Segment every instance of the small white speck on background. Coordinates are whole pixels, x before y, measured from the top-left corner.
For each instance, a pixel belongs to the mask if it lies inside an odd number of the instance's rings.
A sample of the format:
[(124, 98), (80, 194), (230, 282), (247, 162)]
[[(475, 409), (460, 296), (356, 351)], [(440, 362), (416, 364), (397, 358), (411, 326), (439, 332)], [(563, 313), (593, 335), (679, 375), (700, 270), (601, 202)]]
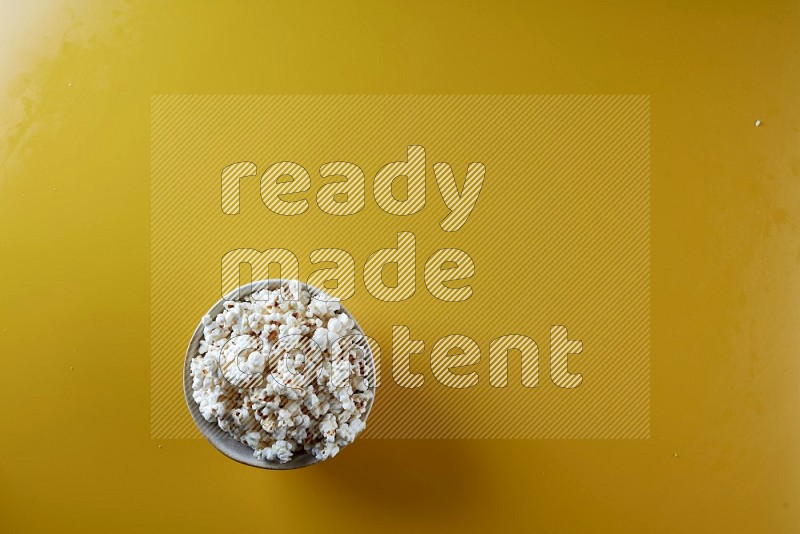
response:
[(761, 122), (758, 118), (755, 122), (755, 126), (758, 127), (760, 127), (762, 123)]

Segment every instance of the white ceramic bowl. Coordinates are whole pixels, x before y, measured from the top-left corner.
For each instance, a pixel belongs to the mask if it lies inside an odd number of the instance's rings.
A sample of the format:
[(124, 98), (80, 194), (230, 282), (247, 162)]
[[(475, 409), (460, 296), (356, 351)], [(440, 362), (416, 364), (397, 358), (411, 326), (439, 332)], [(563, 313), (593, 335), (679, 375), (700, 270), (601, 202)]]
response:
[[(203, 337), (203, 325), (200, 321), (187, 347), (184, 365), (184, 390), (186, 402), (193, 419), (203, 436), (217, 449), (230, 458), (244, 464), (265, 469), (285, 470), (304, 467), (320, 462), (317, 458), (305, 452), (299, 452), (287, 463), (262, 460), (253, 456), (253, 450), (220, 429), (216, 422), (207, 422), (199, 412), (199, 407), (192, 397), (192, 380), (190, 372), (190, 361), (199, 354), (199, 344)], [(237, 288), (215, 303), (205, 315), (213, 317), (222, 312), (225, 301), (234, 300), (237, 296), (241, 299), (263, 288), (276, 289), (283, 282), (295, 282), (288, 280), (269, 279), (254, 282)], [(365, 362), (369, 373), (374, 377), (374, 358), (368, 343), (364, 341), (360, 346), (364, 349)], [(362, 419), (365, 423), (374, 401), (374, 379), (372, 382), (373, 399), (369, 401)], [(318, 294), (321, 290), (300, 281), (300, 287), (306, 289), (313, 295)], [(365, 335), (354, 316), (350, 313), (360, 334)]]

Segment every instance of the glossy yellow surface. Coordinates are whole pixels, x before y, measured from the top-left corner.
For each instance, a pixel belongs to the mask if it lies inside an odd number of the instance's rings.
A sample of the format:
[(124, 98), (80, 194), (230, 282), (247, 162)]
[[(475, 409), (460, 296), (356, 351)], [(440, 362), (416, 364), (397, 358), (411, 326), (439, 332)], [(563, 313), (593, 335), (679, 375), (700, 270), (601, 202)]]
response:
[[(0, 214), (3, 299), (0, 338), (5, 364), (0, 474), (0, 528), (3, 532), (287, 529), (469, 531), (509, 528), (554, 532), (794, 532), (800, 530), (800, 366), (798, 362), (800, 231), (799, 81), (800, 9), (795, 2), (649, 2), (634, 6), (579, 2), (538, 7), (527, 3), (317, 2), (309, 4), (250, 2), (4, 2), (0, 3)], [(149, 300), (150, 100), (152, 94), (647, 94), (651, 95), (652, 335), (650, 440), (360, 440), (334, 461), (296, 472), (268, 473), (233, 463), (199, 440), (150, 440)]]

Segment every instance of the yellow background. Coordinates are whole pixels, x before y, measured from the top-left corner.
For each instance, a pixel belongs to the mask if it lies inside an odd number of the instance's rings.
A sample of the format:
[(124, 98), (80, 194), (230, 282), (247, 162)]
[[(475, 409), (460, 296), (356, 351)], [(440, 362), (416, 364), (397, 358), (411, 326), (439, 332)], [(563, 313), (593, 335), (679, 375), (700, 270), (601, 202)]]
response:
[[(151, 438), (199, 437), (183, 396), (183, 362), (187, 341), (212, 303), (251, 278), (297, 278), (305, 280), (324, 264), (311, 265), (310, 252), (335, 246), (353, 256), (355, 291), (344, 303), (381, 351), (381, 383), (364, 438), (649, 438), (650, 254), (649, 97), (640, 95), (490, 96), (427, 95), (219, 96), (174, 95), (153, 97), (151, 131)], [(409, 142), (425, 148), (424, 208), (404, 217), (385, 212), (373, 198), (373, 177), (387, 161), (406, 160)], [(397, 247), (399, 233), (414, 235), (414, 259), (407, 262), (416, 273), (413, 295), (402, 301), (385, 301), (366, 292), (364, 268), (367, 258), (377, 250)], [(444, 232), (439, 224), (447, 212), (431, 166), (446, 160), (462, 185), (469, 161), (483, 162), (487, 176), (469, 220), (455, 232)], [(325, 181), (317, 171), (323, 163), (340, 159), (355, 162), (365, 174), (366, 206), (358, 213), (337, 217), (321, 211), (316, 195)], [(462, 302), (444, 302), (430, 294), (422, 270), (433, 252), (450, 246), (468, 253), (476, 269), (467, 282), (474, 294)], [(275, 214), (262, 203), (258, 178), (279, 161), (291, 161), (310, 174), (310, 191), (288, 195), (307, 210), (290, 216)], [(538, 344), (539, 387), (522, 388), (519, 355), (508, 356), (508, 386), (501, 388), (490, 385), (490, 343), (514, 333), (527, 336)], [(478, 384), (462, 389), (443, 386), (432, 373), (434, 344), (451, 335), (466, 336), (478, 346), (480, 363), (454, 371), (474, 373)], [(245, 250), (281, 249), (296, 256), (300, 274), (260, 270), (258, 264), (246, 266), (243, 280), (237, 262), (221, 286), (223, 255)], [(562, 325), (584, 350), (568, 359), (568, 370), (584, 377), (578, 388), (559, 388), (549, 376), (560, 373), (551, 362), (550, 325)], [(239, 213), (232, 215), (221, 211), (221, 169), (242, 160), (251, 161), (259, 170), (238, 181)], [(403, 365), (392, 341), (392, 326), (406, 326), (425, 349)], [(394, 363), (409, 368), (425, 381), (419, 388), (399, 387)], [(397, 265), (385, 271), (386, 279), (397, 279)]]
[[(798, 188), (798, 4), (789, 2), (651, 2), (638, 5), (563, 3), (547, 7), (516, 3), (329, 3), (161, 2), (5, 2), (0, 15), (2, 152), (0, 156), (0, 203), (3, 309), (0, 331), (6, 371), (0, 473), (0, 527), (3, 531), (226, 530), (245, 528), (435, 530), (447, 525), (465, 530), (511, 527), (557, 532), (794, 532), (800, 528), (800, 470), (798, 464), (798, 264), (800, 260)], [(149, 436), (149, 111), (151, 94), (650, 94), (652, 116), (652, 273), (651, 438), (647, 440), (502, 441), (360, 440), (333, 461), (294, 473), (267, 473), (233, 463), (199, 440), (157, 442)]]

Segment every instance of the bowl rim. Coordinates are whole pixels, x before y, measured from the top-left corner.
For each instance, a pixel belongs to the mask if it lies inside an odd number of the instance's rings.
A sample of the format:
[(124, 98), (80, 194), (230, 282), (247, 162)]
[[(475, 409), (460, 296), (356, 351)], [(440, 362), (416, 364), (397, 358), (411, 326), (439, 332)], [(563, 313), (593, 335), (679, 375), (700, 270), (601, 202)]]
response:
[[(323, 461), (304, 451), (296, 453), (289, 462), (283, 463), (259, 459), (252, 455), (253, 449), (235, 439), (221, 429), (217, 423), (206, 421), (200, 413), (198, 404), (194, 401), (190, 368), (191, 360), (198, 355), (199, 343), (203, 336), (204, 327), (202, 318), (209, 315), (213, 317), (222, 311), (225, 301), (240, 300), (256, 291), (266, 288), (275, 289), (286, 283), (300, 283), (300, 289), (306, 289), (312, 296), (324, 292), (318, 288), (300, 280), (271, 278), (251, 282), (233, 289), (212, 305), (206, 313), (202, 316), (187, 346), (183, 369), (183, 381), (185, 402), (195, 424), (204, 438), (220, 452), (229, 458), (243, 464), (269, 470), (290, 470), (309, 466)], [(374, 357), (370, 344), (367, 340), (363, 345), (365, 361), (375, 377), (376, 371)], [(365, 424), (374, 403), (376, 389), (374, 379), (370, 389), (373, 394), (366, 407), (362, 419)], [(353, 319), (355, 327), (362, 336), (368, 337), (353, 314), (340, 302), (341, 309)]]

